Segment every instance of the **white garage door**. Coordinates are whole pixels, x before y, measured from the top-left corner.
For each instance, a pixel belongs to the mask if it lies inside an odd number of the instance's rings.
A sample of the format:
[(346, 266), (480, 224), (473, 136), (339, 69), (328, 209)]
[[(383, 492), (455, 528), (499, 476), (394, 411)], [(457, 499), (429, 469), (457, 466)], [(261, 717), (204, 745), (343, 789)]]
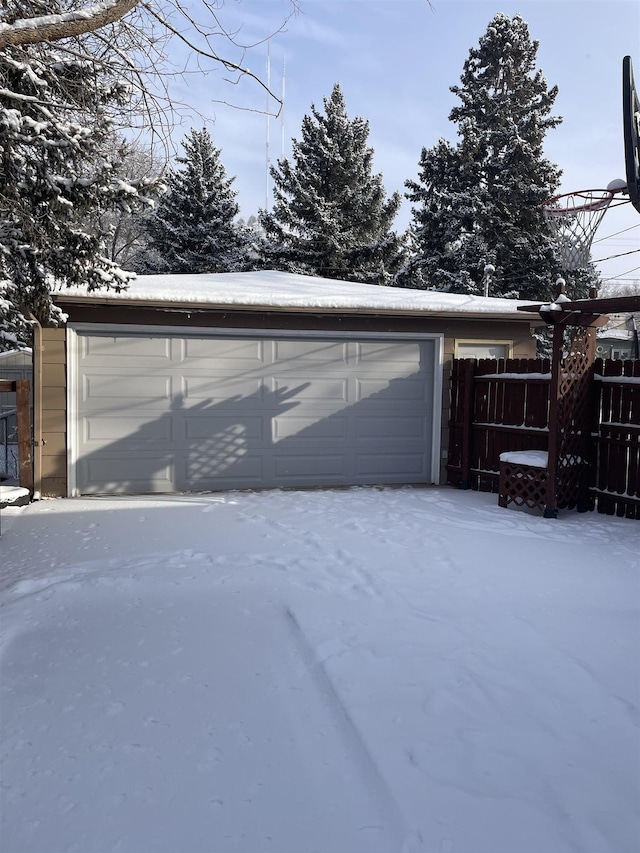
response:
[(261, 337), (244, 333), (186, 334), (133, 332), (119, 328), (108, 332), (77, 329), (71, 394), (76, 406), (72, 436), (75, 460), (75, 492), (82, 494), (146, 493), (241, 488), (420, 483), (431, 483), (435, 361), (435, 340), (384, 337), (280, 336)]

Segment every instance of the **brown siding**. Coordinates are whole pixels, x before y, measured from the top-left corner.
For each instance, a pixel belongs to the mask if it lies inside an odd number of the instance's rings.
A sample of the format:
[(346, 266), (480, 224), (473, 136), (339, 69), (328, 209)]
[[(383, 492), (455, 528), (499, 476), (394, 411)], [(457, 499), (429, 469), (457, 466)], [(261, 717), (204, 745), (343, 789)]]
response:
[(43, 348), (43, 365), (42, 426), (44, 443), (42, 449), (42, 478), (41, 491), (43, 496), (63, 496), (67, 494), (66, 468), (67, 464), (66, 383), (66, 330), (62, 328), (42, 328)]
[[(343, 315), (302, 312), (225, 311), (165, 308), (161, 310), (128, 306), (86, 306), (69, 304), (63, 306), (72, 323), (151, 325), (185, 327), (255, 329), (373, 332), (405, 332), (442, 334), (444, 338), (440, 483), (446, 483), (451, 364), (454, 356), (456, 340), (513, 340), (513, 356), (517, 358), (535, 358), (535, 341), (531, 335), (528, 317), (523, 316), (523, 321), (486, 319), (442, 318), (423, 316), (389, 316), (350, 314)], [(50, 443), (44, 447), (46, 457), (43, 493), (50, 495), (66, 495), (66, 364), (65, 333), (63, 329), (47, 329), (45, 341), (45, 386), (43, 420), (46, 440), (49, 435)]]
[(523, 320), (465, 319), (463, 315), (453, 318), (439, 318), (426, 315), (394, 316), (355, 314), (342, 314), (284, 311), (279, 312), (194, 310), (157, 309), (121, 306), (83, 306), (70, 304), (63, 306), (72, 323), (127, 324), (198, 327), (334, 331), (344, 330), (382, 332), (414, 332), (443, 333), (453, 355), (454, 339), (513, 340), (515, 349), (522, 350), (521, 357), (535, 357), (535, 341), (531, 338), (529, 326), (530, 318), (523, 314)]

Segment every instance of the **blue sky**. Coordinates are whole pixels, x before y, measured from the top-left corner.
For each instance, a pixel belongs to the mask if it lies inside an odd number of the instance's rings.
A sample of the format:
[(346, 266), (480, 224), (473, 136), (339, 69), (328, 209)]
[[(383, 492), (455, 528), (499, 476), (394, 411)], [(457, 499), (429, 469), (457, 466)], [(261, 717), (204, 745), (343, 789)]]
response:
[[(272, 163), (283, 154), (290, 155), (290, 139), (299, 137), (301, 121), (313, 102), (318, 107), (339, 81), (350, 116), (360, 115), (370, 121), (369, 143), (375, 150), (374, 169), (382, 173), (386, 190), (403, 192), (406, 178), (416, 178), (421, 148), (433, 146), (440, 137), (455, 141), (456, 127), (447, 117), (457, 101), (448, 88), (458, 83), (470, 48), (475, 47), (495, 13), (520, 14), (529, 25), (531, 37), (539, 41), (538, 64), (550, 84), (560, 87), (554, 113), (563, 117), (563, 123), (547, 135), (544, 154), (563, 169), (562, 191), (603, 187), (613, 178), (624, 177), (621, 95), (621, 68), (623, 55), (632, 55), (637, 80), (640, 76), (640, 3), (635, 0), (535, 0), (495, 3), (478, 0), (408, 0), (301, 0), (301, 9), (270, 42), (271, 88), (280, 95), (286, 62), (284, 116), (269, 121), (269, 147)], [(175, 97), (197, 108), (204, 117), (229, 175), (234, 175), (242, 216), (247, 218), (267, 203), (266, 170), (267, 119), (261, 112), (267, 104), (263, 90), (248, 78), (231, 87), (220, 72), (208, 75), (192, 74), (172, 90)], [(286, 0), (227, 0), (221, 14), (228, 27), (240, 27), (237, 39), (249, 45), (262, 40), (277, 27), (289, 7)], [(640, 248), (640, 215), (629, 205), (609, 211), (598, 231), (593, 260)], [(616, 276), (640, 280), (640, 252), (598, 264), (605, 278)], [(262, 43), (248, 52), (243, 61), (257, 75), (266, 79), (267, 47)], [(174, 135), (177, 142), (191, 126), (202, 126), (203, 118), (187, 116)], [(410, 209), (406, 201), (396, 224), (403, 228), (409, 223)], [(226, 106), (225, 101), (245, 109)]]

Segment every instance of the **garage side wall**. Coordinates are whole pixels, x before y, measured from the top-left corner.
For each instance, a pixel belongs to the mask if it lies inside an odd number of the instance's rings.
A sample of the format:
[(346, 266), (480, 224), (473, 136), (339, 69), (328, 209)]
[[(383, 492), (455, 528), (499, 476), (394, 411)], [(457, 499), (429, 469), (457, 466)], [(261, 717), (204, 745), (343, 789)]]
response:
[(42, 473), (41, 494), (46, 497), (67, 496), (67, 446), (66, 337), (66, 330), (62, 328), (42, 328), (43, 354), (42, 370), (43, 378), (42, 409)]

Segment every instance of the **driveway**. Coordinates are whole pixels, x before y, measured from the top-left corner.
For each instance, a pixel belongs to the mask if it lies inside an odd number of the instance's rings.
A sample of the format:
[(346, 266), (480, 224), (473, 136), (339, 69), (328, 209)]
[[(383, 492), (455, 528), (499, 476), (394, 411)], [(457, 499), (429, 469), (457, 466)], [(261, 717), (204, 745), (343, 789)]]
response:
[(639, 836), (638, 803), (639, 613), (637, 522), (567, 512), (557, 522), (497, 507), (495, 496), (437, 488), (207, 494), (175, 497), (50, 500), (2, 512), (2, 655), (3, 853), (78, 851), (209, 853), (407, 851), (495, 853), (632, 852)]

